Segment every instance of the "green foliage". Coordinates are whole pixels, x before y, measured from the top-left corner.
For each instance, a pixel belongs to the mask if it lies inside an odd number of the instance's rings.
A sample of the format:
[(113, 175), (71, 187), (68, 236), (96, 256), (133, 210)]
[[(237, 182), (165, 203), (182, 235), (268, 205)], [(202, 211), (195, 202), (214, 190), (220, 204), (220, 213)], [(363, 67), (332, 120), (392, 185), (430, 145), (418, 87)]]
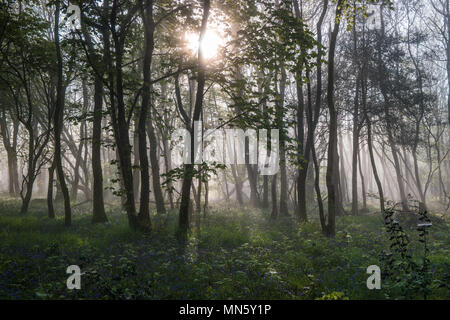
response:
[(347, 296), (346, 298), (345, 295), (343, 292), (332, 292), (332, 293), (325, 295), (320, 298), (316, 299), (319, 300), (349, 300)]
[(408, 236), (400, 224), (400, 221), (395, 216), (395, 205), (392, 205), (385, 210), (383, 214), (387, 233), (389, 237), (390, 247), (390, 251), (383, 253), (383, 258), (385, 265), (387, 285), (400, 297), (410, 298), (416, 296), (420, 292), (425, 300), (430, 295), (431, 291), (429, 287), (431, 283), (431, 278), (429, 252), (427, 235), (429, 234), (428, 228), (432, 225), (429, 217), (427, 211), (423, 209), (419, 209), (418, 214), (419, 215), (417, 229), (419, 232), (418, 238), (419, 242), (423, 244), (422, 260), (421, 264), (414, 260), (412, 255), (409, 251), (410, 241)]
[[(74, 211), (73, 227), (67, 229), (62, 226), (63, 208), (56, 206), (56, 221), (47, 220), (45, 203), (33, 201), (28, 216), (17, 215), (20, 203), (16, 200), (1, 200), (0, 208), (0, 299), (249, 299), (367, 299), (406, 298), (398, 288), (390, 286), (383, 280), (381, 290), (368, 290), (366, 286), (366, 266), (377, 264), (384, 268), (380, 255), (389, 242), (385, 237), (381, 216), (345, 216), (338, 219), (336, 239), (329, 239), (322, 236), (317, 220), (300, 225), (287, 218), (271, 221), (267, 212), (246, 208), (211, 208), (207, 217), (202, 220), (199, 229), (191, 234), (184, 245), (174, 235), (177, 228), (177, 212), (168, 212), (166, 224), (156, 227), (152, 234), (145, 235), (131, 231), (127, 224), (126, 216), (115, 206), (108, 209), (109, 224), (91, 225), (90, 206), (79, 206)], [(447, 241), (450, 224), (445, 220), (435, 227), (437, 231), (427, 235), (430, 276), (429, 299), (448, 299), (449, 259)], [(66, 268), (73, 264), (80, 265), (82, 290), (66, 290)], [(414, 260), (423, 256), (423, 246), (413, 247), (409, 250)], [(418, 292), (410, 299), (423, 298), (423, 292)]]
[(226, 167), (225, 165), (218, 163), (214, 161), (210, 163), (204, 162), (196, 166), (194, 166), (189, 170), (184, 167), (185, 166), (175, 168), (161, 175), (165, 178), (162, 185), (168, 192), (174, 192), (175, 190), (172, 184), (177, 181), (183, 179), (188, 176), (192, 178), (196, 178), (200, 177), (202, 182), (207, 183), (205, 182), (209, 181), (212, 175), (217, 175), (217, 171), (225, 169)]

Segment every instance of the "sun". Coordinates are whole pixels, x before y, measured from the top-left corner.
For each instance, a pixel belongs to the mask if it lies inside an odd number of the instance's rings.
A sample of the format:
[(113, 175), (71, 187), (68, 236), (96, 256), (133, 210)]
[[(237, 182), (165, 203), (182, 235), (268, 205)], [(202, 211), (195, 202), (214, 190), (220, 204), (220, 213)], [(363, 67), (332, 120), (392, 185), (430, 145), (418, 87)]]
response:
[[(212, 29), (208, 29), (205, 33), (204, 37), (200, 46), (200, 50), (202, 50), (203, 57), (208, 60), (212, 59), (218, 55), (220, 47), (223, 46), (223, 40), (219, 33)], [(188, 50), (194, 54), (198, 54), (199, 44), (199, 35), (195, 33), (186, 33), (185, 38), (187, 45)]]

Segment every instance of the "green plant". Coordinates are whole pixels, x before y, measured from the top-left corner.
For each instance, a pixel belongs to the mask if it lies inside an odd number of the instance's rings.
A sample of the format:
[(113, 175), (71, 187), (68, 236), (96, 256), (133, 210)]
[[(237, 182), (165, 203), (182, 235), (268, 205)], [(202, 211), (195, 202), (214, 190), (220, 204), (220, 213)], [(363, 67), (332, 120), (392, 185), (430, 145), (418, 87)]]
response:
[(390, 244), (390, 250), (383, 253), (382, 257), (385, 264), (385, 274), (388, 281), (388, 289), (396, 292), (395, 296), (402, 297), (410, 299), (416, 297), (419, 291), (425, 300), (431, 291), (429, 287), (431, 282), (429, 269), (430, 261), (428, 257), (429, 253), (429, 249), (427, 243), (428, 228), (432, 225), (427, 213), (422, 204), (417, 207), (413, 207), (412, 213), (418, 213), (419, 217), (419, 223), (416, 230), (419, 231), (419, 241), (424, 247), (421, 264), (414, 260), (412, 255), (410, 246), (411, 242), (406, 232), (395, 215), (395, 204), (390, 203), (383, 213), (384, 221)]

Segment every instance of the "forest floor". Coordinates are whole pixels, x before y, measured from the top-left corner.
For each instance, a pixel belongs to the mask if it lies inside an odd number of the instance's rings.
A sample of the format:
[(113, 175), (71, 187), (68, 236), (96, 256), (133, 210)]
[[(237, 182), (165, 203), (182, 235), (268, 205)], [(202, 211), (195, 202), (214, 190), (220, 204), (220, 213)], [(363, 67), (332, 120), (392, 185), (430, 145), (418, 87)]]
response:
[[(423, 273), (385, 276), (389, 267), (384, 252), (390, 251), (389, 240), (380, 214), (338, 217), (336, 238), (330, 240), (322, 235), (317, 221), (299, 224), (292, 222), (292, 218), (281, 218), (274, 222), (269, 220), (269, 212), (246, 208), (212, 208), (186, 243), (181, 243), (176, 239), (177, 211), (170, 212), (163, 217), (153, 216), (153, 231), (149, 235), (133, 232), (128, 226), (125, 214), (117, 207), (109, 207), (107, 212), (110, 223), (103, 225), (92, 225), (89, 204), (77, 206), (73, 210), (73, 227), (64, 228), (62, 209), (55, 220), (48, 220), (45, 200), (34, 200), (27, 215), (19, 216), (20, 200), (2, 199), (0, 203), (0, 299), (320, 299), (422, 299)], [(434, 222), (428, 239), (430, 267), (426, 274), (428, 281), (427, 299), (450, 299), (450, 238), (450, 218), (433, 216)], [(404, 221), (404, 227), (411, 241), (409, 248), (415, 264), (420, 266), (423, 250), (414, 221)], [(368, 290), (366, 283), (369, 274), (365, 271), (369, 265), (380, 265), (382, 275), (381, 290)], [(65, 283), (70, 275), (65, 272), (69, 265), (78, 265), (82, 272), (80, 290), (68, 290)], [(394, 260), (394, 265), (402, 265), (403, 260)]]

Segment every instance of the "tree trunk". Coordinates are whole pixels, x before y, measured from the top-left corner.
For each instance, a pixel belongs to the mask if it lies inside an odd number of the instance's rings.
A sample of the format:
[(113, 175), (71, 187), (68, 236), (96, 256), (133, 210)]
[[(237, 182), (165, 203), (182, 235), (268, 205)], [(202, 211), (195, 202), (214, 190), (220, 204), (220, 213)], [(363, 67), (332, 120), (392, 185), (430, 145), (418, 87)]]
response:
[(339, 31), (343, 0), (339, 0), (337, 4), (334, 26), (333, 30), (331, 34), (328, 59), (328, 77), (327, 102), (330, 120), (329, 129), (328, 155), (327, 157), (328, 161), (327, 166), (326, 181), (328, 192), (328, 215), (327, 236), (331, 237), (335, 237), (335, 220), (336, 214), (339, 210), (339, 204), (337, 203), (339, 198), (338, 193), (338, 179), (336, 179), (337, 169), (337, 158), (338, 154), (337, 149), (337, 137), (338, 133), (337, 122), (337, 113), (334, 102), (334, 61), (337, 37)]
[[(199, 50), (198, 55), (198, 61), (197, 88), (195, 103), (191, 127), (190, 129), (191, 133), (191, 164), (184, 164), (184, 176), (181, 193), (181, 199), (179, 215), (179, 225), (180, 231), (185, 235), (189, 228), (189, 213), (190, 193), (194, 171), (194, 154), (195, 156), (194, 139), (198, 139), (194, 135), (194, 127), (195, 121), (199, 121), (203, 105), (203, 100), (205, 81), (205, 74), (206, 62), (203, 56), (202, 50)], [(210, 0), (204, 0), (203, 5), (203, 13), (199, 43), (202, 43), (205, 36), (210, 7)]]
[(54, 179), (54, 172), (56, 165), (55, 160), (54, 162), (53, 160), (51, 165), (48, 169), (48, 181), (47, 198), (48, 216), (51, 220), (55, 218), (55, 214), (53, 202)]
[(59, 185), (60, 185), (64, 200), (65, 226), (71, 226), (71, 209), (69, 192), (66, 183), (62, 164), (61, 153), (61, 136), (63, 121), (65, 97), (65, 88), (63, 85), (63, 64), (60, 46), (59, 33), (60, 2), (56, 2), (55, 17), (55, 22), (54, 33), (56, 49), (57, 63), (57, 92), (56, 103), (54, 113), (54, 119), (53, 123), (54, 127), (54, 139), (55, 149), (54, 160), (56, 163), (56, 170), (58, 175)]
[(371, 121), (368, 115), (367, 104), (367, 74), (366, 70), (365, 63), (362, 72), (361, 82), (362, 98), (362, 103), (364, 115), (365, 120), (367, 128), (367, 142), (370, 160), (374, 177), (378, 190), (379, 196), (380, 208), (381, 212), (384, 212), (384, 199), (383, 190), (381, 182), (379, 178), (373, 151), (372, 141), (372, 126)]
[(158, 145), (159, 143), (156, 137), (155, 131), (151, 119), (148, 122), (148, 133), (150, 145), (150, 159), (152, 174), (153, 189), (156, 205), (158, 215), (159, 214), (164, 214), (166, 211), (164, 203), (164, 198), (161, 186), (160, 179), (160, 173), (159, 160), (157, 154)]
[[(304, 161), (309, 161), (310, 154), (312, 150), (314, 142), (314, 135), (317, 123), (318, 123), (322, 101), (322, 55), (318, 55), (316, 59), (317, 71), (316, 88), (316, 92), (314, 110), (311, 109), (312, 102), (310, 97), (308, 104), (308, 108), (310, 108), (307, 115), (308, 129), (305, 146), (302, 155)], [(298, 202), (298, 214), (300, 221), (307, 221), (306, 200), (306, 192), (307, 166), (307, 162), (299, 173), (297, 178)], [(317, 42), (321, 45), (322, 39), (322, 25), (328, 9), (328, 0), (323, 0), (323, 9), (316, 26), (317, 34)], [(301, 97), (298, 97), (298, 103), (302, 103), (302, 99), (303, 93), (301, 93)], [(300, 92), (298, 87), (297, 88), (297, 97)], [(309, 78), (309, 74), (307, 71), (307, 78)], [(302, 106), (298, 105), (301, 109)], [(297, 134), (300, 138), (301, 135)]]
[(19, 195), (20, 191), (18, 175), (17, 154), (17, 141), (19, 125), (19, 122), (15, 120), (13, 116), (11, 116), (12, 126), (13, 124), (12, 133), (12, 138), (11, 136), (10, 129), (6, 121), (6, 113), (4, 109), (0, 118), (0, 134), (3, 139), (3, 144), (7, 153), (8, 169), (8, 185), (9, 195), (12, 197), (16, 197)]
[(357, 216), (358, 212), (358, 165), (359, 143), (360, 128), (359, 119), (359, 100), (358, 102), (359, 95), (359, 91), (360, 81), (358, 76), (356, 80), (356, 89), (354, 106), (353, 113), (353, 123), (352, 146), (352, 214)]
[(271, 186), (271, 190), (272, 210), (270, 218), (274, 220), (277, 219), (278, 215), (277, 195), (277, 178), (278, 174), (274, 174), (276, 175), (273, 175)]
[[(108, 83), (110, 94), (111, 116), (118, 159), (118, 167), (123, 185), (124, 207), (126, 211), (130, 227), (135, 230), (139, 228), (139, 222), (137, 218), (134, 197), (132, 168), (131, 161), (131, 148), (129, 136), (129, 126), (127, 122), (126, 115), (123, 88), (123, 60), (124, 48), (123, 33), (118, 33), (117, 14), (117, 10), (111, 10), (109, 22), (110, 26), (109, 31), (111, 32), (114, 46), (114, 50), (115, 60), (112, 59), (109, 33), (104, 31), (104, 40), (105, 61), (108, 68)], [(109, 8), (109, 1), (105, 0), (103, 4), (105, 8)]]
[(205, 183), (205, 194), (204, 199), (203, 214), (205, 218), (206, 216), (209, 204), (209, 185), (207, 180)]
[(321, 195), (320, 184), (320, 165), (317, 159), (316, 153), (314, 145), (312, 145), (312, 150), (311, 150), (313, 162), (314, 163), (315, 175), (314, 185), (316, 193), (319, 212), (319, 215), (322, 231), (325, 236), (328, 235), (328, 227), (327, 227), (325, 215), (323, 205), (323, 200)]
[(358, 158), (358, 163), (359, 171), (361, 182), (361, 190), (363, 202), (363, 206), (362, 210), (365, 211), (367, 210), (367, 202), (366, 187), (365, 180), (362, 167), (361, 154), (359, 147), (357, 156)]
[(263, 178), (263, 197), (262, 208), (268, 208), (269, 206), (269, 177), (266, 175), (264, 175)]
[(236, 199), (241, 206), (243, 205), (242, 190), (242, 186), (243, 184), (238, 173), (238, 169), (237, 165), (233, 164), (235, 165), (231, 165), (231, 170), (235, 181), (235, 185)]
[[(163, 147), (164, 157), (165, 171), (166, 173), (170, 171), (172, 169), (171, 164), (171, 153), (169, 149), (168, 140), (167, 136), (163, 136)], [(172, 184), (170, 181), (167, 185), (169, 189), (169, 191), (167, 192), (171, 209), (174, 209), (174, 204), (173, 195)]]
[(282, 74), (280, 82), (280, 101), (276, 104), (277, 110), (277, 117), (278, 127), (280, 131), (280, 209), (279, 213), (284, 216), (290, 215), (289, 214), (287, 202), (288, 195), (287, 190), (288, 184), (287, 180), (286, 159), (286, 152), (285, 148), (286, 142), (286, 137), (287, 133), (284, 129), (284, 123), (283, 116), (285, 112), (284, 104), (286, 83), (287, 76), (284, 67), (281, 67), (281, 72)]
[(133, 153), (134, 157), (133, 166), (133, 189), (135, 201), (136, 204), (140, 201), (139, 198), (140, 176), (141, 172), (140, 163), (139, 140), (139, 124), (138, 119), (136, 119), (134, 124), (133, 141)]
[(146, 133), (149, 109), (150, 105), (151, 85), (151, 66), (154, 47), (154, 32), (153, 9), (153, 0), (146, 0), (142, 15), (144, 23), (144, 42), (143, 76), (142, 99), (142, 103), (139, 118), (138, 129), (140, 169), (141, 169), (141, 181), (140, 204), (138, 217), (139, 223), (139, 227), (145, 230), (149, 230), (151, 227), (151, 223), (149, 211), (149, 198), (150, 188), (149, 165), (147, 152), (147, 137)]
[(92, 160), (93, 182), (93, 212), (92, 223), (103, 223), (108, 221), (105, 211), (104, 205), (103, 188), (103, 177), (101, 161), (101, 141), (102, 119), (103, 91), (103, 86), (102, 79), (96, 76), (94, 86), (94, 103), (93, 120), (92, 143)]

